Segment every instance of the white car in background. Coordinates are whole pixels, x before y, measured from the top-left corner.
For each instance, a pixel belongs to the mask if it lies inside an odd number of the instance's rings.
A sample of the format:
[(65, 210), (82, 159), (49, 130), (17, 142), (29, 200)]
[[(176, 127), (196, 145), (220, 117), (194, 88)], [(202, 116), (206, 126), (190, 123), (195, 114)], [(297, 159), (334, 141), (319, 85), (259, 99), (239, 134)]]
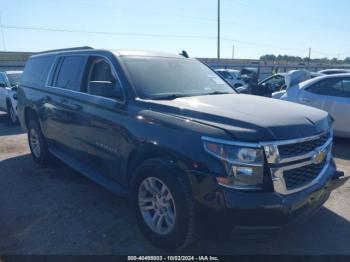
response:
[(239, 70), (229, 69), (215, 69), (215, 73), (216, 72), (222, 77), (232, 86), (236, 88), (242, 86), (246, 84), (241, 78), (241, 73)]
[(328, 112), (334, 119), (334, 132), (335, 136), (350, 138), (350, 74), (337, 74), (335, 75), (329, 75), (317, 77), (290, 87), (286, 91), (281, 97), (280, 99), (285, 100), (318, 108)]
[(22, 73), (22, 71), (7, 71), (3, 72), (0, 72), (0, 111), (3, 111), (8, 113), (10, 121), (14, 124), (17, 123), (17, 88), (19, 84)]

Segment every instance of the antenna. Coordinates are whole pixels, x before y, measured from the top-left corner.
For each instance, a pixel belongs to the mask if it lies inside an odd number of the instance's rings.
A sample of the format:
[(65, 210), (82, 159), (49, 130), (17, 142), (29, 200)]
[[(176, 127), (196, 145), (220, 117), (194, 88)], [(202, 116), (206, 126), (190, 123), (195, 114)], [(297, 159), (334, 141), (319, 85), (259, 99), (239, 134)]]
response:
[(184, 50), (178, 55), (180, 55), (186, 58), (190, 58), (189, 57), (188, 53)]

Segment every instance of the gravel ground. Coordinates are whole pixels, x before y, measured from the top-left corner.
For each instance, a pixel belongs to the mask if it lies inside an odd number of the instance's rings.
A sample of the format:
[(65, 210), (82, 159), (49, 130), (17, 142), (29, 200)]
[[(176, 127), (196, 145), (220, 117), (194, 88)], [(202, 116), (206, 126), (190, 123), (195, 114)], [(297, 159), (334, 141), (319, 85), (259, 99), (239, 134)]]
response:
[[(154, 247), (145, 240), (138, 229), (127, 200), (116, 196), (59, 162), (52, 167), (43, 169), (36, 166), (33, 162), (29, 154), (26, 135), (22, 133), (19, 127), (10, 125), (4, 113), (0, 116), (0, 254), (134, 254), (160, 254), (164, 252)], [(216, 240), (211, 237), (200, 237), (197, 244), (190, 247), (183, 252), (197, 254), (305, 254), (350, 254), (350, 207), (349, 203), (350, 191), (350, 182), (332, 193), (331, 197), (317, 214), (307, 222), (283, 233), (274, 235), (272, 239), (263, 241), (222, 241)], [(350, 140), (337, 139), (335, 143), (334, 152), (339, 169), (345, 171), (346, 175), (350, 176)]]

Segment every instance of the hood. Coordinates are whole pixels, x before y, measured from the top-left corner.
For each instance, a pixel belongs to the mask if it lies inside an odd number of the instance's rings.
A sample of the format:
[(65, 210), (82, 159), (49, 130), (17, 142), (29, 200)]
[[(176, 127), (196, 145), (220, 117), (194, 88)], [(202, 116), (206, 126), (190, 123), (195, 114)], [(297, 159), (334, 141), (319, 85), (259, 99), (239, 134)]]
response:
[(237, 94), (229, 94), (225, 95), (221, 95), (201, 96), (185, 98), (179, 98), (174, 100), (150, 101), (150, 109), (177, 117), (222, 129), (229, 133), (235, 139), (241, 141), (252, 141), (257, 142), (300, 138), (314, 135), (319, 133), (328, 129), (330, 124), (328, 113), (314, 108), (279, 100), (249, 95)]

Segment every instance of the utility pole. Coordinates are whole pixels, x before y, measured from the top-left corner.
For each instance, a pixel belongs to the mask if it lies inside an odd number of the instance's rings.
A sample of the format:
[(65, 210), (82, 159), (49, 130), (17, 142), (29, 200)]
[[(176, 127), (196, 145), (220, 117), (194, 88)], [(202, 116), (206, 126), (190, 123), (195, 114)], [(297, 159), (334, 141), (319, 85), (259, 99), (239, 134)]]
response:
[(219, 62), (220, 60), (220, 0), (218, 0), (218, 30), (217, 34), (218, 32), (217, 45), (217, 58)]
[(308, 67), (309, 67), (311, 59), (311, 46), (309, 49), (308, 63)]
[(4, 32), (2, 22), (2, 15), (0, 12), (0, 27), (2, 39), (2, 42), (4, 51), (6, 51), (6, 45)]
[(232, 63), (234, 59), (235, 47), (233, 43), (232, 48)]

